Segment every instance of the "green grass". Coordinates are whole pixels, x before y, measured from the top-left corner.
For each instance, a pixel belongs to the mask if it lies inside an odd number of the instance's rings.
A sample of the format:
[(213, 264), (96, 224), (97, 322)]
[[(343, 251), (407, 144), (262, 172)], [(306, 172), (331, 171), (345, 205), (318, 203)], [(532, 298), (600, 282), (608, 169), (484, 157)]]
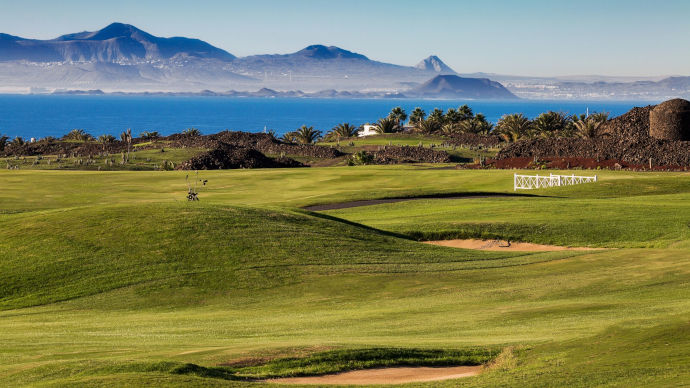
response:
[(8, 165), (12, 167), (17, 167), (21, 170), (53, 170), (118, 171), (123, 170), (128, 171), (159, 170), (165, 161), (172, 162), (177, 165), (204, 151), (204, 149), (196, 148), (164, 148), (164, 153), (159, 149), (137, 150), (136, 146), (143, 146), (150, 143), (142, 143), (135, 146), (134, 151), (130, 153), (130, 160), (122, 165), (122, 153), (115, 153), (108, 156), (98, 155), (90, 159), (86, 157), (71, 157), (64, 158), (53, 155), (39, 157), (35, 156), (0, 158), (0, 167), (6, 169)]
[(394, 366), (429, 366), (433, 367), (467, 365), (482, 365), (496, 358), (501, 351), (493, 349), (436, 350), (405, 348), (372, 348), (370, 349), (334, 350), (310, 354), (302, 357), (277, 358), (255, 366), (241, 366), (229, 369), (235, 371), (235, 376), (265, 379), (279, 377), (312, 376), (351, 370), (387, 367)]
[[(295, 209), (299, 206), (363, 199), (451, 193), (512, 193), (512, 171), (461, 171), (407, 166), (201, 172), (200, 177), (210, 180), (198, 203), (183, 202), (186, 186), (183, 172), (0, 171), (0, 386), (251, 386), (263, 384), (246, 379), (311, 374), (387, 365), (431, 365), (481, 363), (494, 358), (493, 365), (477, 377), (414, 386), (622, 386), (680, 386), (690, 384), (690, 263), (688, 229), (690, 175), (681, 173), (601, 172), (598, 184), (538, 191), (539, 197), (422, 200), (333, 211), (326, 215)], [(520, 253), (470, 251), (419, 244), (404, 234), (455, 233), (472, 223), (482, 223), (494, 234), (512, 233), (529, 241), (621, 247), (612, 251)]]

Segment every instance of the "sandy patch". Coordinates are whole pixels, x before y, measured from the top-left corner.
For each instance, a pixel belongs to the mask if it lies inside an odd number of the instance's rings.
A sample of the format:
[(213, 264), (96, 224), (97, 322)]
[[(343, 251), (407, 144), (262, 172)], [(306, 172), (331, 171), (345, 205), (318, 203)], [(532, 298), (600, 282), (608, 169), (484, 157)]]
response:
[(573, 247), (569, 247), (518, 242), (510, 242), (503, 240), (489, 240), (467, 239), (458, 239), (455, 240), (427, 241), (423, 243), (441, 246), (457, 248), (494, 251), (554, 251), (575, 250), (580, 251), (595, 250), (599, 250), (603, 248)]
[(384, 368), (360, 370), (320, 376), (282, 378), (267, 380), (267, 382), (285, 384), (310, 384), (321, 385), (325, 384), (338, 385), (359, 385), (382, 384), (399, 384), (413, 382), (426, 382), (460, 378), (474, 376), (480, 373), (482, 366), (462, 366), (458, 367), (406, 367)]

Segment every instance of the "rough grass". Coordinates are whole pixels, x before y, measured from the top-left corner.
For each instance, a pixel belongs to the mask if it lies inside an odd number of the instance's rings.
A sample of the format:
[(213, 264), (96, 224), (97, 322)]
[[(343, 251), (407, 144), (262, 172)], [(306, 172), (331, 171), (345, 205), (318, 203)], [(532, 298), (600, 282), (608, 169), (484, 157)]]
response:
[[(400, 231), (445, 231), (453, 217), (485, 219), (487, 228), (507, 219), (526, 238), (603, 244), (617, 241), (621, 249), (587, 252), (506, 253), (469, 251), (424, 245), (393, 233), (294, 208), (318, 203), (436, 193), (511, 192), (512, 172), (440, 170), (410, 167), (326, 168), (322, 169), (213, 172), (202, 176), (210, 181), (198, 204), (181, 201), (186, 189), (183, 173), (169, 172), (1, 171), (0, 201), (0, 386), (261, 386), (246, 378), (318, 373), (379, 365), (434, 362), (462, 363), (463, 355), (485, 355), (494, 360), (478, 377), (413, 386), (532, 386), (682, 386), (690, 383), (690, 261), (687, 229), (688, 174), (666, 174), (602, 173), (600, 184), (536, 192), (549, 198), (425, 200), (368, 208), (376, 217), (359, 221), (370, 225), (399, 223)], [(362, 207), (339, 215), (357, 222)], [(547, 232), (531, 233), (530, 225), (548, 225)], [(639, 231), (656, 226), (658, 233)]]
[(351, 370), (398, 366), (433, 366), (431, 367), (470, 365), (482, 365), (494, 359), (501, 351), (494, 349), (435, 350), (407, 348), (373, 348), (369, 349), (337, 350), (316, 353), (300, 358), (291, 357), (272, 360), (257, 366), (249, 366), (235, 369), (236, 375), (262, 379), (280, 377), (312, 376)]

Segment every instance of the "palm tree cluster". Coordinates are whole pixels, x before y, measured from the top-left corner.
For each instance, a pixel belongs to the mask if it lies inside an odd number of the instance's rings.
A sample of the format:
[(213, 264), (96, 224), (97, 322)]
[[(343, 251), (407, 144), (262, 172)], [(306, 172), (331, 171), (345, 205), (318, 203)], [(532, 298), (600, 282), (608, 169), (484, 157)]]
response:
[(359, 128), (354, 126), (349, 123), (342, 123), (337, 125), (326, 134), (323, 139), (325, 141), (341, 141), (339, 140), (355, 137)]
[(456, 109), (452, 107), (446, 111), (436, 108), (427, 116), (425, 111), (417, 106), (410, 117), (410, 123), (419, 132), (427, 134), (442, 132), (443, 134), (450, 135), (464, 133), (471, 133), (488, 135), (493, 128), (493, 124), (488, 121), (484, 115), (480, 113), (475, 115), (472, 110), (468, 105), (463, 105)]
[(568, 116), (561, 112), (550, 111), (542, 114), (531, 120), (521, 113), (504, 115), (498, 122), (494, 133), (502, 137), (505, 141), (512, 142), (524, 139), (559, 137), (573, 137), (592, 138), (597, 136), (599, 129), (608, 119), (609, 113), (596, 113), (589, 115), (579, 115)]
[(295, 131), (289, 132), (283, 135), (282, 140), (285, 142), (291, 143), (312, 144), (318, 141), (321, 137), (321, 131), (317, 130), (310, 126), (303, 125)]
[(74, 129), (62, 137), (62, 140), (79, 141), (90, 141), (94, 140), (93, 136), (92, 136), (82, 129)]

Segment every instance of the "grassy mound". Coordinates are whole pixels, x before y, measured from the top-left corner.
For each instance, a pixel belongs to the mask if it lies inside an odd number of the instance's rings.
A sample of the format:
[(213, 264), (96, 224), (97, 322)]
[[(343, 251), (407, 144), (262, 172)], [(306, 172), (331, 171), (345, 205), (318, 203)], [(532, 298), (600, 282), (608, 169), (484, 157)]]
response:
[(137, 296), (130, 303), (138, 299), (147, 300), (145, 304), (190, 305), (214, 298), (223, 298), (246, 289), (267, 289), (301, 281), (304, 276), (327, 273), (406, 272), (421, 264), (427, 264), (430, 269), (477, 268), (518, 264), (551, 258), (546, 255), (538, 256), (466, 251), (461, 254), (444, 249), (429, 247), (368, 228), (298, 211), (278, 209), (261, 209), (180, 203), (178, 204), (130, 205), (78, 208), (66, 210), (11, 215), (0, 221), (0, 249), (13, 253), (0, 258), (0, 307), (7, 309), (38, 305), (98, 294), (122, 288), (134, 289)]

